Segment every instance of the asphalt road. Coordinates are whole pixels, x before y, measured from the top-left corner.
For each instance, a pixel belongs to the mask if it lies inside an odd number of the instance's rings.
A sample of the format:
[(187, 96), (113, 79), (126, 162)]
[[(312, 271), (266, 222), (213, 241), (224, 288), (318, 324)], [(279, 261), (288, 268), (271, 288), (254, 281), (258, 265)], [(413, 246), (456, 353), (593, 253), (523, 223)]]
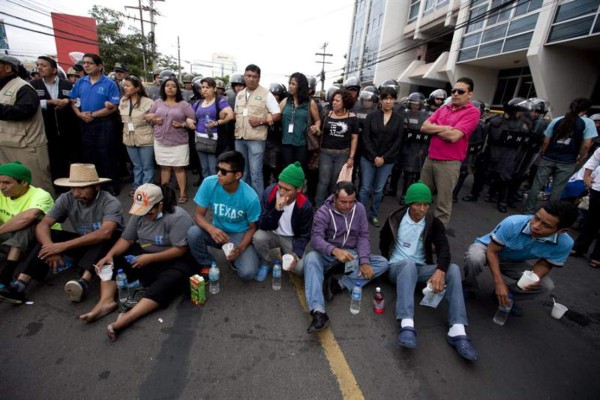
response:
[[(68, 271), (48, 282), (32, 283), (27, 293), (34, 304), (18, 306), (0, 303), (0, 398), (5, 399), (312, 399), (364, 398), (369, 399), (516, 399), (596, 399), (600, 390), (600, 332), (599, 271), (589, 268), (585, 259), (570, 259), (565, 268), (552, 271), (556, 299), (571, 309), (561, 321), (550, 318), (552, 299), (547, 296), (521, 303), (525, 314), (523, 318), (510, 317), (505, 326), (497, 326), (491, 321), (496, 308), (489, 271), (484, 273), (478, 299), (466, 302), (470, 322), (467, 331), (480, 354), (480, 360), (474, 363), (463, 360), (446, 342), (447, 323), (445, 302), (435, 311), (417, 305), (415, 318), (419, 347), (414, 350), (400, 349), (396, 343), (397, 325), (394, 315), (395, 289), (385, 278), (364, 288), (362, 310), (357, 316), (349, 313), (350, 296), (338, 295), (327, 306), (331, 321), (330, 330), (318, 335), (305, 333), (310, 321), (301, 301), (302, 287), (297, 288), (288, 275), (284, 274), (282, 291), (272, 291), (269, 281), (244, 283), (226, 266), (221, 266), (221, 293), (210, 297), (203, 307), (194, 307), (187, 298), (180, 297), (167, 308), (156, 312), (139, 321), (120, 335), (117, 342), (111, 343), (106, 335), (106, 325), (116, 318), (116, 313), (90, 325), (80, 322), (76, 317), (92, 307), (98, 296), (98, 283), (93, 285), (89, 296), (80, 303), (69, 303), (63, 291), (64, 284), (75, 276), (75, 271)], [(455, 233), (450, 239), (454, 261), (461, 266), (464, 252), (475, 237), (488, 231), (504, 217), (491, 204), (458, 202), (450, 226)], [(380, 315), (373, 313), (370, 302), (376, 285), (381, 285), (386, 301), (386, 312)], [(382, 218), (396, 207), (396, 200), (386, 196), (381, 212)], [(371, 227), (372, 251), (378, 254), (378, 230)], [(130, 199), (125, 188), (121, 197), (125, 210), (129, 207)], [(422, 296), (417, 290), (414, 301), (419, 302)], [(191, 211), (193, 206), (191, 201), (184, 207)]]

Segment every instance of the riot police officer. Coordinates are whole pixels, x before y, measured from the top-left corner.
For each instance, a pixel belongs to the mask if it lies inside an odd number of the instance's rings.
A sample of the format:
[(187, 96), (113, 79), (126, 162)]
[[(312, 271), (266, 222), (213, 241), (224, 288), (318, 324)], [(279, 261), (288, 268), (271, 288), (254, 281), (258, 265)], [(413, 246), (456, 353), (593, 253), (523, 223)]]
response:
[(446, 91), (442, 89), (436, 89), (430, 94), (427, 100), (427, 110), (432, 114), (439, 108), (444, 104), (444, 102), (448, 96)]

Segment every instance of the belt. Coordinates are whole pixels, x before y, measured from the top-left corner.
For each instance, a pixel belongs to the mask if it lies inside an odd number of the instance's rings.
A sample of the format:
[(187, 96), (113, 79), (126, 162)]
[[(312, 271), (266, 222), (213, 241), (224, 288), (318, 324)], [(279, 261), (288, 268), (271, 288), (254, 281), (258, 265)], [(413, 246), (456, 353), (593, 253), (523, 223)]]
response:
[(350, 149), (336, 149), (322, 148), (321, 150), (325, 152), (339, 154), (348, 154), (350, 153)]

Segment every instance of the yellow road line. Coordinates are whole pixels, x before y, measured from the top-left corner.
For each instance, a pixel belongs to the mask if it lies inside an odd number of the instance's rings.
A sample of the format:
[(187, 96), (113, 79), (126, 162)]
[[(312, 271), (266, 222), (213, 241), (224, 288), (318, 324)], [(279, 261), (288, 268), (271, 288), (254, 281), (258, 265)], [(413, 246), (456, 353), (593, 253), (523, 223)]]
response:
[[(322, 347), (328, 360), (330, 367), (338, 382), (343, 399), (364, 400), (364, 396), (346, 360), (344, 355), (335, 338), (329, 327), (317, 333)], [(295, 274), (289, 273), (290, 277), (295, 287), (296, 293), (305, 312), (309, 312), (305, 297), (303, 281)]]

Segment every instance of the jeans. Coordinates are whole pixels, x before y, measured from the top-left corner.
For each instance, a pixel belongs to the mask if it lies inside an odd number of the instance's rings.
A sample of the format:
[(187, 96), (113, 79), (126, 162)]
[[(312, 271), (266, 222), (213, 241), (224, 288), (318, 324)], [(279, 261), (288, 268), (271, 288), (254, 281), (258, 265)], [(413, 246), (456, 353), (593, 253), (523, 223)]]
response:
[[(253, 236), (253, 244), (258, 255), (261, 263), (272, 267), (273, 259), (271, 249), (277, 248), (281, 248), (281, 255), (288, 254), (293, 251), (293, 237), (280, 236), (273, 231), (266, 231), (258, 229)], [(303, 263), (302, 259), (298, 259), (295, 268), (291, 271), (298, 275), (303, 275)]]
[[(432, 276), (436, 269), (436, 265), (423, 265), (417, 266), (413, 260), (406, 259), (401, 261), (390, 264), (390, 270), (389, 277), (391, 281), (396, 284), (397, 297), (396, 302), (396, 316), (397, 320), (414, 317), (414, 293), (417, 282), (425, 283)], [(459, 324), (468, 325), (467, 317), (462, 288), (460, 268), (455, 264), (450, 264), (445, 276), (446, 290), (445, 298), (448, 304), (448, 317), (449, 325)]]
[[(531, 298), (543, 293), (552, 291), (555, 286), (551, 278), (547, 275), (540, 280), (540, 286), (532, 290), (524, 291), (518, 287), (517, 282), (525, 270), (530, 270), (533, 268), (525, 261), (510, 261), (500, 260), (500, 272), (511, 280), (508, 286), (513, 296), (523, 298), (527, 297)], [(471, 244), (465, 255), (464, 276), (465, 274), (464, 284), (465, 288), (474, 289), (480, 288), (476, 277), (483, 271), (483, 266), (487, 265), (487, 246), (481, 243), (478, 242)]]
[(337, 182), (337, 179), (341, 169), (348, 159), (348, 154), (344, 153), (329, 152), (327, 149), (321, 149), (319, 159), (319, 176), (316, 197), (316, 206), (319, 207), (323, 205), (326, 199), (333, 191), (334, 186)]
[(262, 171), (263, 163), (263, 156), (265, 149), (266, 141), (262, 140), (250, 140), (236, 139), (235, 144), (235, 150), (242, 153), (245, 159), (245, 167), (243, 179), (254, 188), (260, 198), (262, 196), (264, 189), (264, 184)]
[(450, 221), (453, 203), (452, 195), (460, 174), (461, 161), (451, 161), (433, 160), (427, 157), (421, 171), (420, 177), (423, 183), (427, 185), (433, 193), (437, 191), (435, 215), (447, 228)]
[(216, 155), (198, 151), (197, 153), (200, 161), (202, 178), (206, 178), (210, 176), (215, 174), (217, 162), (216, 164)]
[(377, 167), (371, 162), (364, 158), (361, 158), (360, 162), (361, 182), (361, 187), (359, 193), (359, 200), (367, 209), (370, 192), (373, 190), (373, 195), (368, 217), (373, 218), (377, 217), (383, 196), (383, 192), (385, 185), (393, 167), (391, 163)]
[[(323, 289), (324, 274), (338, 262), (334, 256), (330, 255), (325, 256), (315, 251), (312, 251), (304, 257), (305, 293), (309, 311), (314, 311), (325, 312)], [(388, 262), (384, 257), (372, 254), (369, 258), (369, 263), (372, 268), (374, 274), (372, 279), (381, 275), (387, 271), (388, 267)], [(339, 281), (350, 291), (355, 287), (356, 282), (360, 283), (362, 288), (370, 281), (363, 277), (359, 277), (357, 269), (348, 275), (344, 275)], [(352, 252), (356, 256), (356, 251), (348, 249), (343, 249)]]
[(153, 183), (154, 177), (154, 146), (148, 146), (139, 147), (135, 146), (126, 146), (129, 157), (133, 164), (133, 173), (134, 175), (133, 190), (142, 185), (148, 183)]
[(546, 184), (551, 175), (553, 178), (552, 191), (549, 200), (553, 201), (560, 200), (560, 196), (562, 191), (575, 171), (576, 164), (566, 164), (548, 160), (542, 159), (539, 165), (533, 182), (524, 205), (524, 214), (533, 214), (537, 203), (537, 197), (539, 192)]
[[(196, 226), (191, 226), (187, 233), (187, 239), (191, 254), (200, 266), (210, 266), (214, 259), (212, 255), (208, 252), (208, 246), (220, 249), (222, 245), (215, 242), (208, 232)], [(246, 281), (254, 279), (258, 270), (259, 262), (258, 256), (253, 246), (249, 245), (232, 263), (241, 279)], [(237, 245), (242, 241), (245, 233), (227, 233), (232, 242)]]

